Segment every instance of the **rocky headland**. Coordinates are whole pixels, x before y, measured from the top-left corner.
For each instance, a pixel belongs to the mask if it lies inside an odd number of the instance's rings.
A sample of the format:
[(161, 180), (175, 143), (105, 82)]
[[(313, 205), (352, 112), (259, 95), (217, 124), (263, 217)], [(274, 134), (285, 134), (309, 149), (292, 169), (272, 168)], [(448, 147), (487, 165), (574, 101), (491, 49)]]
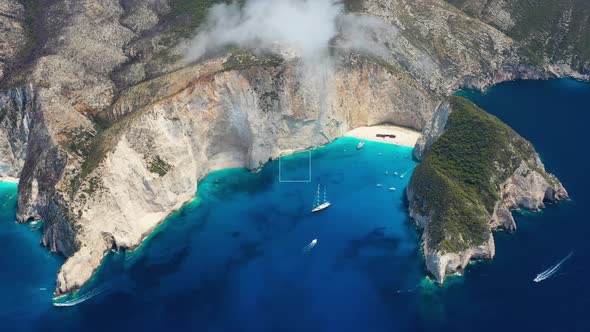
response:
[(496, 254), (492, 232), (497, 229), (516, 230), (516, 225), (511, 210), (520, 209), (535, 211), (545, 207), (546, 202), (554, 203), (568, 198), (568, 193), (556, 177), (548, 173), (532, 145), (495, 117), (490, 115), (462, 97), (451, 97), (438, 111), (427, 126), (416, 153), (421, 160), (413, 175), (407, 190), (410, 214), (422, 231), (422, 246), (427, 268), (437, 282), (442, 284), (447, 275), (462, 273), (472, 259), (491, 259)]

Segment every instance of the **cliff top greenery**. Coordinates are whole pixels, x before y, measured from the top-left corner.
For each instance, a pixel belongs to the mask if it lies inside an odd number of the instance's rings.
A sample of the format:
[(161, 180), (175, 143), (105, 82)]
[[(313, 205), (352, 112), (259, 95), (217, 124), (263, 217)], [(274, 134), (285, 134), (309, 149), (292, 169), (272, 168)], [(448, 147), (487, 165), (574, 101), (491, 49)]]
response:
[(558, 1), (554, 0), (541, 0), (531, 1), (519, 0), (505, 1), (502, 9), (508, 12), (513, 23), (503, 27), (498, 25), (498, 14), (492, 10), (487, 10), (493, 6), (488, 6), (491, 1), (471, 0), (446, 0), (474, 17), (478, 17), (502, 30), (509, 36), (522, 43), (523, 54), (531, 60), (533, 64), (542, 64), (545, 57), (552, 61), (560, 60), (570, 62), (577, 71), (581, 66), (590, 66), (590, 7), (587, 0)]
[(455, 252), (463, 250), (470, 246), (483, 244), (489, 237), (488, 221), (495, 204), (500, 198), (498, 193), (499, 185), (507, 179), (516, 169), (522, 160), (528, 160), (535, 152), (532, 145), (495, 117), (487, 113), (463, 97), (451, 97), (451, 112), (443, 134), (432, 146), (416, 169), (411, 180), (411, 185), (419, 199), (425, 202), (423, 214), (432, 216), (428, 229), (428, 244), (430, 248), (447, 252)]
[(171, 11), (169, 19), (176, 21), (170, 25), (171, 32), (178, 37), (189, 38), (193, 36), (197, 28), (205, 21), (207, 12), (210, 7), (215, 4), (221, 2), (221, 0), (172, 0), (170, 3), (171, 7)]

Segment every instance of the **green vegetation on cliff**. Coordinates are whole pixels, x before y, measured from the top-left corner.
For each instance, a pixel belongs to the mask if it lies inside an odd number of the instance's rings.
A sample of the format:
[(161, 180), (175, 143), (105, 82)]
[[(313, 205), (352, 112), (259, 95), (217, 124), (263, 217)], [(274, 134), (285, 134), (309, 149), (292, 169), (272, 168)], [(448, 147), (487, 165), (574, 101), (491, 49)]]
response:
[(545, 58), (552, 62), (565, 62), (571, 64), (575, 70), (590, 71), (590, 7), (587, 0), (569, 0), (565, 1), (547, 0), (505, 0), (500, 6), (496, 1), (486, 0), (446, 0), (471, 15), (475, 16), (498, 28), (517, 41), (521, 43), (522, 53), (534, 64), (541, 64)]
[(255, 54), (253, 51), (245, 49), (235, 49), (232, 53), (228, 59), (223, 64), (224, 70), (238, 70), (247, 69), (254, 66), (275, 67), (283, 64), (283, 59), (279, 56), (271, 54)]
[(421, 214), (432, 216), (428, 229), (429, 247), (446, 252), (457, 252), (470, 246), (479, 245), (488, 239), (490, 230), (487, 224), (495, 204), (499, 199), (498, 188), (516, 169), (522, 160), (528, 160), (535, 152), (531, 144), (498, 119), (482, 110), (463, 97), (452, 97), (451, 102), (452, 112), (449, 117), (443, 134), (432, 146), (414, 173), (410, 184), (419, 200), (425, 202)]
[(37, 34), (35, 30), (35, 18), (38, 14), (40, 7), (39, 1), (31, 0), (26, 0), (22, 2), (25, 9), (25, 15), (24, 19), (25, 29), (27, 37), (21, 52), (21, 57), (25, 59), (25, 62), (31, 56), (38, 41), (37, 38)]
[(170, 24), (170, 31), (177, 37), (189, 38), (192, 37), (197, 29), (205, 20), (209, 8), (215, 4), (221, 2), (221, 0), (173, 0), (170, 2), (171, 8), (171, 12), (169, 16), (169, 20), (174, 20), (174, 24)]
[(167, 174), (170, 169), (172, 168), (170, 164), (169, 164), (158, 156), (156, 156), (150, 161), (149, 166), (149, 171), (157, 174), (161, 177)]

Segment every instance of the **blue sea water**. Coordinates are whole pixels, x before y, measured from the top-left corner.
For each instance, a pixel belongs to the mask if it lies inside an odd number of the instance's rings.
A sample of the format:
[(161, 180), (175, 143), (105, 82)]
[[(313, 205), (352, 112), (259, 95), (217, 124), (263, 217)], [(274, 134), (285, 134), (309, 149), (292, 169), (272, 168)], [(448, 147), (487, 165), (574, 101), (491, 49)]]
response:
[[(585, 212), (590, 203), (586, 129), (590, 119), (590, 84), (569, 80), (509, 82), (492, 88), (485, 94), (467, 91), (460, 92), (505, 121), (535, 144), (549, 170), (558, 175), (572, 196), (572, 201), (550, 206), (541, 213), (516, 214), (518, 231), (496, 234), (496, 259), (471, 265), (465, 276), (450, 278), (442, 289), (427, 281), (419, 248), (419, 235), (407, 216), (403, 192), (415, 165), (409, 148), (370, 142), (361, 151), (356, 150), (357, 139), (343, 138), (322, 148), (280, 159), (253, 174), (239, 168), (215, 172), (199, 184), (198, 198), (173, 215), (134, 253), (111, 253), (92, 281), (74, 298), (64, 300), (68, 307), (53, 307), (51, 299), (55, 275), (64, 259), (49, 253), (39, 245), (40, 231), (35, 226), (14, 224), (16, 185), (0, 183), (0, 330), (13, 331), (136, 331), (532, 331), (588, 331), (586, 309), (590, 304), (590, 288), (585, 278), (589, 273), (590, 226)], [(317, 214), (309, 213), (318, 184), (325, 186), (333, 206)], [(556, 275), (538, 284), (531, 280), (538, 274), (574, 251)], [(308, 252), (302, 251), (314, 238), (319, 242)], [(406, 175), (403, 179), (392, 172)]]

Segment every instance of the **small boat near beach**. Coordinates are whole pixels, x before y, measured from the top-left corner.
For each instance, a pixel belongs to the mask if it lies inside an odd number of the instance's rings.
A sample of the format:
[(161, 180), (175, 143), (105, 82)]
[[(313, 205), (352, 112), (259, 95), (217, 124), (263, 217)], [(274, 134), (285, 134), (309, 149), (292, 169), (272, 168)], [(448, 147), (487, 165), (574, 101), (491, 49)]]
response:
[(359, 142), (357, 146), (357, 150), (359, 150), (363, 148), (365, 144), (364, 140), (363, 142), (362, 140), (361, 142)]

